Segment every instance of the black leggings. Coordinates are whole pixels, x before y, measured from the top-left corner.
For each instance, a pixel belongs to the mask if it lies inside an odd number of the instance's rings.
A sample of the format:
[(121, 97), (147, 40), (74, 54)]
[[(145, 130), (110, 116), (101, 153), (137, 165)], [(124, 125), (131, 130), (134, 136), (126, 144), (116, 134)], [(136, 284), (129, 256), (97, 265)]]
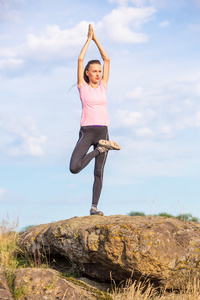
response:
[[(101, 139), (109, 140), (108, 134), (108, 130), (106, 126), (99, 127), (91, 126), (83, 126), (80, 130), (79, 135), (79, 139), (73, 152), (70, 163), (70, 171), (74, 174), (78, 173), (87, 166), (92, 159), (95, 158), (94, 178), (93, 191), (92, 204), (97, 206), (100, 196), (102, 187), (103, 177), (104, 166), (106, 161), (107, 156), (107, 152), (100, 154), (98, 150), (96, 149), (98, 141)], [(88, 153), (89, 147), (93, 145), (94, 146), (94, 150)]]

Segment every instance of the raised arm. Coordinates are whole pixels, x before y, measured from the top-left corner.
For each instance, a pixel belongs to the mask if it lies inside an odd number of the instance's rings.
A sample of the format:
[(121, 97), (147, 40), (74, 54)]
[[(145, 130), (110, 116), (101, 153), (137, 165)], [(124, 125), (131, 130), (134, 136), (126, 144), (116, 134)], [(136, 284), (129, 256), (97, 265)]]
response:
[(86, 42), (82, 49), (78, 59), (78, 70), (77, 74), (78, 78), (78, 86), (82, 86), (84, 81), (84, 70), (83, 61), (89, 45), (92, 39), (93, 35), (93, 29), (90, 23), (88, 31), (88, 37)]
[(110, 63), (110, 59), (106, 52), (96, 37), (94, 33), (94, 32), (93, 30), (93, 34), (92, 38), (95, 43), (97, 46), (100, 52), (102, 58), (104, 62), (103, 69), (103, 74), (102, 79), (101, 79), (106, 86), (107, 86), (107, 84), (109, 77)]

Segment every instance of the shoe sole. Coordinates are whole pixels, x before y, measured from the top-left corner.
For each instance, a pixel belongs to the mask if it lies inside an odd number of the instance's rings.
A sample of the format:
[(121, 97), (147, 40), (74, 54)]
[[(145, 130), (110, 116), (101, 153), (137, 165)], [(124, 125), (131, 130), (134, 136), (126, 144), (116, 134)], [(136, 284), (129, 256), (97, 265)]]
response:
[(104, 216), (104, 214), (98, 213), (93, 213), (89, 215), (95, 215)]
[(108, 149), (109, 150), (120, 150), (121, 148), (116, 142), (112, 141), (103, 140), (99, 140), (99, 142), (98, 142), (100, 146), (102, 146)]

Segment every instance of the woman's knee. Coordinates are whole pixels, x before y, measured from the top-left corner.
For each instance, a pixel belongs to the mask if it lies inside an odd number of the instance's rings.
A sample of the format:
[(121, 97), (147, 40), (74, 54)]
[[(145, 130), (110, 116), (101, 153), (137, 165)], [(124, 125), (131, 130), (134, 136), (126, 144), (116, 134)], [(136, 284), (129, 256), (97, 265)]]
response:
[(70, 164), (70, 168), (69, 168), (71, 173), (76, 174), (80, 172), (80, 167), (79, 169), (77, 165)]
[(102, 170), (100, 169), (96, 169), (94, 172), (94, 176), (100, 178), (102, 177)]
[(78, 169), (74, 168), (70, 167), (70, 172), (73, 174), (77, 174), (81, 171)]

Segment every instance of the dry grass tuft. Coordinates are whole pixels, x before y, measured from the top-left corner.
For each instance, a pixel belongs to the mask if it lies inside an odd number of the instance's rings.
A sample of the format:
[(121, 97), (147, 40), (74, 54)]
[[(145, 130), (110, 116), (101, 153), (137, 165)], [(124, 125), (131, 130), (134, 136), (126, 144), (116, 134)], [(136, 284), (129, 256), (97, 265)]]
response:
[(200, 300), (200, 279), (198, 278), (193, 278), (195, 279), (190, 279), (184, 289), (183, 289), (178, 292), (177, 291), (167, 292), (168, 291), (164, 290), (161, 292), (156, 289), (148, 280), (145, 282), (141, 282), (129, 280), (126, 283), (125, 287), (117, 288), (115, 284), (114, 283), (115, 287), (112, 293), (113, 300)]
[(18, 265), (17, 256), (17, 244), (18, 234), (16, 230), (18, 225), (18, 223), (16, 222), (12, 222), (14, 223), (10, 224), (6, 221), (2, 221), (0, 225), (0, 265), (2, 269), (7, 270), (15, 270)]
[(156, 299), (152, 297), (156, 297), (158, 295), (157, 291), (153, 288), (149, 282), (140, 282), (134, 281), (132, 284), (132, 280), (128, 280), (126, 283), (125, 287), (121, 288), (116, 288), (115, 286), (115, 290), (113, 292), (113, 299), (116, 300), (123, 300), (128, 299), (141, 300)]
[(17, 239), (18, 241), (18, 234), (17, 232), (18, 222), (14, 222), (10, 224), (8, 221), (2, 221), (0, 224), (0, 271), (6, 275), (8, 285), (11, 291), (12, 291), (13, 288), (14, 272), (18, 266), (17, 254), (18, 252)]

